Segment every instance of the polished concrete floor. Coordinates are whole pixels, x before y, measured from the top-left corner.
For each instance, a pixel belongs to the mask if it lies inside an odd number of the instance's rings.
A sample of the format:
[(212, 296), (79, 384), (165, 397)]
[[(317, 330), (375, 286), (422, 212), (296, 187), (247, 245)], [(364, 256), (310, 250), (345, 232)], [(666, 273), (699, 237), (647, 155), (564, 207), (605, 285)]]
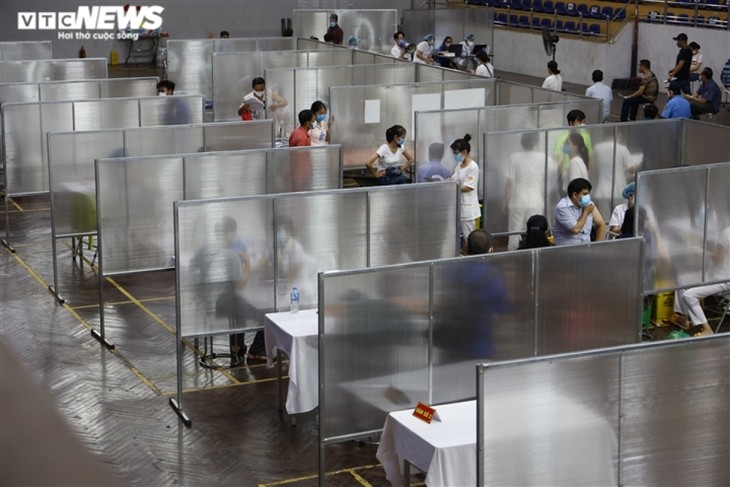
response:
[[(184, 409), (194, 422), (190, 428), (183, 425), (168, 404), (176, 389), (175, 340), (174, 273), (169, 271), (112, 279), (105, 281), (106, 338), (116, 346), (112, 351), (103, 347), (89, 333), (99, 325), (96, 272), (91, 264), (92, 250), (74, 261), (66, 242), (59, 247), (59, 292), (66, 300), (60, 304), (47, 289), (53, 281), (48, 198), (42, 197), (15, 198), (10, 209), (10, 240), (16, 251), (0, 248), (0, 341), (2, 345), (0, 457), (0, 484), (123, 485), (280, 485), (303, 486), (317, 485), (317, 414), (302, 414), (295, 427), (276, 407), (277, 391), (274, 371), (262, 363), (250, 363), (228, 370), (225, 359), (218, 360), (219, 369), (199, 366), (201, 350), (190, 344), (184, 353)], [(350, 442), (327, 447), (328, 485), (388, 485), (375, 457), (376, 446), (370, 443)], [(158, 70), (151, 66), (112, 68), (110, 76), (147, 75)], [(79, 449), (73, 468), (55, 469), (65, 453)], [(505, 78), (536, 83), (538, 79), (498, 72)], [(225, 339), (214, 343), (216, 352), (226, 351)], [(582, 93), (586, 87), (567, 84), (567, 90)], [(71, 430), (77, 439), (57, 432), (54, 428)], [(5, 215), (0, 216), (0, 231), (5, 235)], [(728, 115), (723, 112), (718, 121), (728, 124)], [(616, 116), (619, 105), (615, 100), (612, 112)], [(32, 384), (28, 392), (21, 385)]]

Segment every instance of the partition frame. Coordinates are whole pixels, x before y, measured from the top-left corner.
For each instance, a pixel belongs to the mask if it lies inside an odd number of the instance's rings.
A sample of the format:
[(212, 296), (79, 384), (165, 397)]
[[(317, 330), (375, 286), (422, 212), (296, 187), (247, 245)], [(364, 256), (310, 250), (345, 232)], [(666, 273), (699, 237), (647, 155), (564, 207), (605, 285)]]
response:
[[(48, 40), (36, 40), (34, 41), (6, 41), (0, 42), (0, 60), (4, 60), (8, 61), (13, 60), (32, 60), (53, 59), (52, 41)], [(39, 57), (26, 57), (25, 54), (12, 55), (11, 58), (7, 58), (8, 49), (12, 51), (12, 48), (17, 46), (22, 47), (28, 45), (34, 47), (38, 46), (38, 53)]]
[[(371, 253), (370, 242), (370, 202), (372, 193), (383, 193), (401, 190), (398, 186), (383, 186), (349, 189), (314, 191), (270, 195), (239, 197), (230, 197), (205, 200), (178, 201), (174, 203), (175, 241), (175, 256), (176, 262), (180, 262), (179, 214), (181, 208), (191, 205), (200, 205), (209, 202), (221, 203), (231, 201), (256, 200), (270, 200), (274, 208), (277, 200), (283, 197), (305, 198), (317, 195), (322, 195), (364, 193), (366, 202), (366, 224), (367, 228), (366, 251), (368, 265), (370, 265), (369, 257)], [(170, 399), (170, 405), (184, 422), (190, 420), (183, 410), (182, 391), (182, 360), (183, 340), (190, 338), (200, 338), (200, 333), (186, 335), (182, 334), (181, 306), (180, 291), (181, 287), (180, 273), (176, 271), (176, 329), (175, 338), (178, 344), (177, 348), (178, 388), (175, 400)], [(416, 185), (426, 190), (435, 184), (445, 187), (452, 186), (456, 213), (454, 229), (454, 255), (458, 255), (460, 247), (459, 236), (459, 183), (454, 181)], [(276, 297), (276, 284), (278, 272), (276, 242), (274, 242), (274, 305), (277, 306)], [(317, 286), (319, 306), (322, 310), (322, 296), (323, 282), (322, 273), (319, 273)], [(201, 336), (214, 336), (229, 333), (238, 329), (208, 333)], [(339, 273), (344, 272), (377, 272), (378, 268), (367, 268), (359, 271), (334, 271)], [(273, 211), (273, 229), (277, 226), (277, 212)], [(415, 190), (414, 185), (408, 185), (407, 190)], [(408, 266), (414, 264), (398, 264), (395, 266)], [(323, 320), (320, 313), (319, 321)], [(246, 327), (246, 331), (252, 330)]]
[(618, 485), (624, 485), (622, 444), (623, 434), (623, 420), (625, 407), (623, 398), (624, 364), (628, 353), (659, 349), (672, 349), (678, 347), (693, 347), (699, 344), (708, 343), (712, 340), (725, 340), (730, 346), (730, 335), (723, 336), (697, 337), (682, 340), (635, 344), (559, 354), (496, 362), (477, 364), (476, 369), (477, 403), (477, 444), (476, 452), (477, 456), (477, 486), (486, 486), (484, 455), (480, 454), (484, 449), (484, 439), (487, 432), (482, 420), (485, 412), (484, 398), (486, 394), (485, 385), (489, 371), (513, 368), (531, 364), (560, 362), (593, 357), (618, 356), (619, 362), (616, 374), (618, 379), (619, 395), (617, 415), (618, 424), (617, 439), (617, 466), (616, 477)]
[[(327, 386), (324, 378), (326, 373), (325, 360), (327, 349), (324, 340), (326, 333), (325, 321), (327, 305), (325, 301), (326, 281), (328, 276), (337, 277), (375, 273), (384, 270), (391, 270), (423, 267), (428, 265), (430, 279), (428, 292), (429, 296), (429, 334), (428, 397), (432, 399), (433, 389), (433, 365), (430, 352), (433, 345), (433, 269), (436, 264), (462, 261), (463, 258), (457, 258), (384, 266), (365, 269), (338, 271), (319, 273), (318, 286), (319, 306), (318, 318), (319, 326), (318, 336), (319, 348), (319, 415), (327, 414), (325, 390)], [(324, 485), (325, 473), (325, 446), (377, 434), (383, 429), (360, 431), (337, 436), (326, 437), (324, 421), (319, 421), (318, 433), (319, 439), (319, 461), (318, 465), (319, 479), (319, 485)], [(639, 262), (643, 261), (644, 246), (641, 237), (615, 241), (597, 242), (580, 246), (585, 248), (616, 245), (632, 245), (631, 242), (636, 242), (639, 247)], [(520, 251), (532, 253), (533, 267), (533, 278), (535, 282), (539, 282), (537, 269), (539, 269), (540, 254), (545, 251), (552, 252), (564, 250), (569, 250), (572, 246), (566, 246)], [(641, 340), (642, 324), (641, 326), (642, 300), (637, 298), (633, 313), (635, 317), (635, 339), (638, 344)], [(538, 353), (537, 345), (538, 341), (538, 301), (537, 296), (534, 301), (535, 330), (534, 347), (534, 354)], [(637, 265), (635, 278), (638, 288), (641, 282), (641, 268)], [(475, 263), (480, 260), (474, 257)], [(532, 359), (519, 359), (523, 361)]]
[[(48, 66), (52, 80), (91, 79), (108, 79), (108, 62), (106, 58), (84, 58), (82, 59), (70, 58), (64, 59), (47, 59), (25, 60), (8, 60), (0, 61), (0, 73), (3, 73), (3, 63), (9, 63), (18, 64), (37, 63), (43, 66)], [(65, 64), (80, 64), (86, 66), (90, 66), (91, 70), (99, 69), (103, 71), (99, 76), (93, 76), (98, 73), (92, 73), (92, 77), (74, 78), (54, 78), (54, 66)], [(42, 80), (29, 79), (14, 81), (5, 81), (0, 77), (0, 82), (7, 83), (11, 82), (36, 81), (44, 81)]]
[[(75, 98), (71, 97), (63, 99), (43, 100), (42, 94), (43, 92), (42, 87), (60, 86), (64, 84), (97, 84), (98, 88), (98, 99), (105, 98), (119, 98), (130, 97), (130, 95), (103, 97), (101, 91), (104, 84), (124, 83), (126, 81), (154, 81), (155, 85), (160, 79), (155, 76), (145, 76), (147, 77), (113, 78), (95, 79), (73, 80), (35, 81), (28, 82), (0, 83), (0, 88), (16, 86), (30, 86), (35, 85), (37, 89), (38, 101), (14, 100), (10, 100), (2, 101), (2, 103), (25, 103), (59, 101), (67, 101), (84, 100), (90, 98)], [(147, 96), (153, 96), (153, 93)]]

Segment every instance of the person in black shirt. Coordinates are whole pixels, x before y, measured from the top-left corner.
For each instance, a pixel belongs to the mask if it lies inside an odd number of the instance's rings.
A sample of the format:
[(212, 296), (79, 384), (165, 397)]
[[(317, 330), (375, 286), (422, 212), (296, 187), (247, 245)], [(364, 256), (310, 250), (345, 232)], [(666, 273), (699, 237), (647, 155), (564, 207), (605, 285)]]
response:
[(668, 74), (668, 81), (671, 81), (673, 77), (682, 84), (681, 92), (688, 94), (691, 94), (690, 75), (690, 70), (692, 59), (692, 51), (688, 46), (687, 42), (688, 38), (685, 33), (681, 33), (672, 39), (677, 41), (677, 45), (680, 49), (676, 59), (676, 66), (670, 70)]

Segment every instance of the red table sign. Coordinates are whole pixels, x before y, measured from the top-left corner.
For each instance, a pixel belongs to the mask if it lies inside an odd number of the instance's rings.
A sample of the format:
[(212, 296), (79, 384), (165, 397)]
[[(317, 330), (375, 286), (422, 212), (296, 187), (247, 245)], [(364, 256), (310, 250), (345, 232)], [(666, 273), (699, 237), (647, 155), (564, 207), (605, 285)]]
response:
[(429, 406), (419, 402), (414, 410), (413, 415), (414, 416), (429, 424), (431, 423), (434, 417), (438, 417), (435, 409)]

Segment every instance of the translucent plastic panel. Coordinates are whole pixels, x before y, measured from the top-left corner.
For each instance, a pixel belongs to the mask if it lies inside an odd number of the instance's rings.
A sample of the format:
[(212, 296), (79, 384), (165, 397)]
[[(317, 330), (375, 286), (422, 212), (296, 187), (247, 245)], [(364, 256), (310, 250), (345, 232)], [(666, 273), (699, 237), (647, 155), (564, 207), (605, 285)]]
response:
[(45, 150), (43, 137), (40, 132), (40, 104), (32, 103), (30, 104), (7, 104), (3, 106), (3, 143), (5, 151), (5, 173), (7, 192), (11, 194), (15, 194), (47, 191), (48, 185), (47, 165), (44, 156)]
[(424, 64), (415, 64), (416, 76), (419, 82), (424, 82), (443, 81), (444, 76), (443, 71), (439, 69), (433, 68)]
[(684, 119), (681, 121), (682, 129), (682, 163), (692, 165), (714, 163), (727, 161), (730, 154), (730, 128), (719, 124), (711, 124)]
[(709, 169), (709, 189), (707, 213), (707, 226), (705, 268), (704, 282), (724, 280), (730, 280), (730, 250), (724, 255), (724, 266), (722, 258), (718, 258), (718, 252), (714, 251), (718, 243), (727, 249), (730, 238), (730, 190), (730, 162), (719, 166), (714, 166)]
[(185, 157), (184, 165), (185, 183), (185, 200), (214, 198), (228, 196), (262, 195), (267, 193), (266, 158), (266, 150), (233, 153), (229, 154), (225, 153), (193, 155)]
[(342, 173), (340, 163), (340, 146), (326, 146), (322, 147), (282, 149), (270, 151), (268, 156), (269, 188), (269, 193), (279, 193), (333, 189), (341, 188)]
[(40, 101), (39, 88), (37, 83), (9, 83), (5, 84), (0, 84), (0, 104), (15, 102), (36, 102)]
[(428, 358), (429, 340), (428, 294), (429, 270), (426, 265), (384, 270), (379, 272), (327, 277), (324, 282), (323, 316), (320, 322), (320, 426), (323, 439), (361, 432), (381, 429), (388, 412), (413, 407), (420, 401), (427, 403), (429, 384)]
[(74, 126), (73, 130), (89, 130), (111, 128), (139, 127), (139, 110), (138, 99), (130, 98), (113, 99), (82, 101), (74, 102)]
[(94, 160), (103, 157), (118, 157), (124, 155), (122, 133), (118, 131), (107, 131), (103, 132), (89, 132), (48, 134), (49, 154), (50, 188), (52, 200), (52, 214), (54, 234), (56, 237), (96, 231), (96, 216)]
[(535, 87), (533, 90), (533, 102), (536, 103), (554, 102), (559, 101), (564, 101), (566, 97), (561, 93), (551, 90)]
[(647, 239), (646, 256), (644, 267), (644, 291), (671, 288), (702, 283), (703, 255), (703, 243), (705, 223), (705, 200), (707, 192), (707, 169), (684, 168), (680, 169), (637, 174), (637, 197), (638, 218), (637, 235)]
[(479, 446), (480, 485), (618, 485), (618, 440), (619, 430), (620, 356), (616, 354), (568, 360), (545, 361), (505, 367), (489, 367), (477, 377), (482, 388), (478, 400), (482, 406), (478, 420), (483, 429), (477, 441)]
[[(590, 245), (580, 245), (539, 249), (537, 264), (537, 354), (542, 355), (637, 343), (640, 334), (641, 288), (640, 276), (642, 239), (622, 239)], [(610, 312), (596, 312), (605, 308), (610, 301)]]
[(156, 85), (159, 80), (155, 77), (149, 77), (147, 78), (128, 78), (101, 80), (98, 81), (100, 89), (100, 98), (123, 97), (133, 97), (156, 96)]
[(10, 83), (29, 82), (50, 81), (53, 79), (53, 75), (50, 61), (44, 60), (36, 60), (32, 61), (0, 61), (0, 83)]
[[(453, 142), (468, 133), (472, 135), (472, 157), (480, 163), (477, 138), (477, 134), (483, 133), (478, 126), (479, 114), (479, 109), (464, 109), (460, 110), (417, 112), (415, 116), (416, 123), (415, 142), (415, 154), (418, 182), (424, 182), (429, 179), (436, 179), (430, 174), (439, 174), (433, 167), (434, 164), (441, 165), (450, 175), (456, 165), (450, 147)], [(439, 158), (438, 154), (443, 154)]]
[[(352, 51), (352, 65), (365, 64), (374, 64), (378, 62), (378, 61), (373, 53), (369, 53), (360, 51)], [(393, 62), (395, 61), (393, 58)]]
[(532, 252), (503, 253), (482, 257), (447, 261), (433, 264), (433, 275), (433, 400), (434, 404), (473, 398), (476, 393), (473, 373), (475, 363), (486, 360), (500, 360), (529, 357), (534, 354), (535, 314), (534, 301)]
[(622, 398), (622, 468), (624, 485), (726, 485), (730, 480), (730, 464), (727, 460), (727, 447), (730, 436), (730, 423), (725, 418), (727, 411), (727, 400), (730, 395), (730, 360), (727, 353), (730, 348), (730, 336), (719, 336), (715, 339), (675, 346), (627, 352), (624, 360)]
[(341, 65), (350, 64), (352, 61), (352, 53), (348, 50), (339, 49), (335, 50), (325, 50), (309, 52), (307, 55), (307, 66), (311, 67), (335, 65)]
[(533, 87), (526, 85), (501, 81), (498, 82), (498, 104), (501, 105), (517, 104), (532, 103), (532, 93)]
[[(643, 122), (635, 124), (622, 124), (616, 126), (617, 139), (628, 148), (631, 155), (631, 167), (637, 170), (651, 170), (681, 166), (681, 119)], [(655, 144), (655, 140), (664, 140), (663, 144)]]
[[(556, 164), (552, 157), (546, 159), (544, 132), (537, 131), (529, 132), (495, 132), (486, 134), (484, 175), (484, 209), (486, 229), (494, 233), (524, 231), (526, 219), (535, 214), (546, 215), (550, 221), (550, 207), (546, 207), (544, 202), (547, 188), (549, 202), (559, 195)], [(515, 236), (510, 239), (510, 249), (516, 249), (519, 239)]]
[(202, 96), (196, 95), (179, 95), (175, 96), (170, 96), (139, 99), (140, 121), (140, 126), (200, 124), (204, 122), (204, 100)]
[(92, 80), (83, 80), (81, 81), (75, 81), (39, 83), (40, 92), (42, 101), (60, 101), (73, 100), (94, 99), (99, 98), (99, 82)]
[[(386, 94), (387, 88), (383, 86), (357, 86), (353, 87), (334, 87), (330, 89), (331, 111), (337, 115), (337, 130), (332, 133), (331, 142), (344, 146), (344, 167), (364, 167), (367, 160), (377, 149), (381, 145), (385, 143), (385, 132), (388, 127), (388, 121), (386, 117)], [(368, 118), (366, 119), (366, 106)]]
[(249, 149), (270, 148), (274, 146), (273, 129), (273, 123), (270, 119), (261, 121), (255, 121), (232, 123), (208, 124), (203, 125), (204, 132), (205, 148), (206, 151), (223, 151)]
[(194, 126), (156, 127), (152, 129), (132, 129), (124, 131), (124, 144), (126, 151), (125, 155), (129, 157), (146, 155), (144, 156), (198, 152), (204, 150), (203, 125)]
[(273, 223), (273, 198), (257, 198), (253, 199), (178, 203), (176, 238), (177, 299), (179, 312), (180, 337), (209, 335), (262, 326), (264, 314), (274, 310), (274, 293), (272, 285), (274, 276)]
[[(125, 178), (121, 181), (110, 181), (105, 178), (99, 189), (100, 200), (104, 206), (100, 205), (99, 212), (113, 221), (114, 225), (105, 226), (102, 230), (103, 246), (104, 272), (108, 274), (118, 271), (140, 271), (166, 268), (171, 265), (171, 259), (174, 254), (172, 203), (183, 198), (181, 159), (177, 157), (155, 158), (155, 165), (149, 164), (146, 158), (125, 159), (122, 163), (126, 165)], [(125, 204), (117, 208), (105, 204), (104, 195), (107, 188), (112, 184), (123, 185), (125, 192)], [(113, 195), (115, 190), (109, 190)]]
[[(304, 67), (301, 76), (295, 75), (296, 69), (267, 69), (264, 73), (267, 87), (271, 90), (272, 96), (275, 92), (278, 97), (284, 98), (287, 102), (285, 106), (278, 108), (271, 113), (274, 125), (274, 133), (278, 139), (284, 139), (294, 130), (298, 123), (297, 115), (300, 110), (309, 109), (312, 101), (320, 98), (311, 88), (316, 87), (316, 70), (308, 70)], [(298, 104), (301, 99), (302, 105)], [(282, 95), (286, 93), (286, 98)]]
[[(212, 39), (213, 51), (211, 52), (237, 52), (256, 51), (258, 42), (257, 38), (231, 38), (227, 39)], [(265, 39), (261, 39), (263, 42)], [(184, 39), (182, 42), (186, 42)]]
[(176, 40), (170, 39), (167, 45), (167, 66), (169, 79), (175, 80), (177, 90), (189, 93), (201, 93), (207, 101), (213, 98), (212, 80), (211, 80), (213, 41), (204, 39), (188, 40)]
[(456, 257), (458, 250), (457, 215), (458, 185), (452, 182), (384, 188), (371, 191), (369, 200), (370, 256), (370, 265), (375, 266), (452, 257)]
[(367, 264), (367, 252), (366, 193), (323, 194), (308, 196), (283, 196), (276, 199), (277, 278), (276, 282), (277, 306), (279, 311), (288, 310), (290, 305), (290, 294), (292, 287), (297, 287), (300, 294), (300, 309), (316, 308), (318, 304), (317, 273), (330, 270), (364, 268)]
[[(634, 176), (636, 169), (633, 165), (631, 154), (621, 140), (615, 137), (615, 126), (605, 126), (598, 124), (580, 131), (587, 149), (587, 157), (584, 157), (588, 172), (588, 179), (592, 185), (591, 196), (601, 214), (608, 224), (612, 211), (616, 205), (627, 202), (622, 196), (622, 192), (627, 183), (634, 180)], [(567, 191), (567, 183), (570, 178), (565, 178), (563, 172), (562, 187), (565, 195)], [(559, 160), (558, 147), (553, 147), (552, 154), (554, 159)], [(565, 167), (566, 159), (563, 155), (562, 167)]]
[(23, 41), (21, 42), (0, 42), (0, 60), (24, 60), (47, 59), (53, 59), (51, 41)]
[(365, 73), (365, 82), (363, 83), (363, 77), (357, 74), (352, 78), (358, 82), (353, 84), (383, 84), (406, 83), (410, 83), (418, 81), (416, 77), (416, 69), (417, 65), (406, 63), (399, 63), (391, 65), (367, 65), (360, 67), (356, 67), (353, 69), (364, 69)]
[[(255, 50), (260, 51), (275, 51), (296, 50), (296, 39), (292, 37), (272, 37), (268, 38), (262, 38), (256, 39), (256, 46)], [(246, 49), (238, 49), (238, 51), (242, 51)]]
[(69, 80), (92, 79), (103, 79), (107, 78), (107, 66), (108, 62), (106, 58), (89, 58), (85, 59), (72, 59), (54, 60), (51, 62), (52, 68), (52, 75), (54, 80)]
[(388, 52), (392, 44), (392, 34), (397, 31), (398, 17), (398, 11), (394, 9), (349, 9), (317, 10), (292, 10), (294, 35), (307, 38), (313, 36), (322, 39), (326, 31), (330, 14), (335, 12), (338, 16), (338, 23), (346, 34), (350, 34), (356, 37), (358, 49), (365, 51), (382, 52)]

